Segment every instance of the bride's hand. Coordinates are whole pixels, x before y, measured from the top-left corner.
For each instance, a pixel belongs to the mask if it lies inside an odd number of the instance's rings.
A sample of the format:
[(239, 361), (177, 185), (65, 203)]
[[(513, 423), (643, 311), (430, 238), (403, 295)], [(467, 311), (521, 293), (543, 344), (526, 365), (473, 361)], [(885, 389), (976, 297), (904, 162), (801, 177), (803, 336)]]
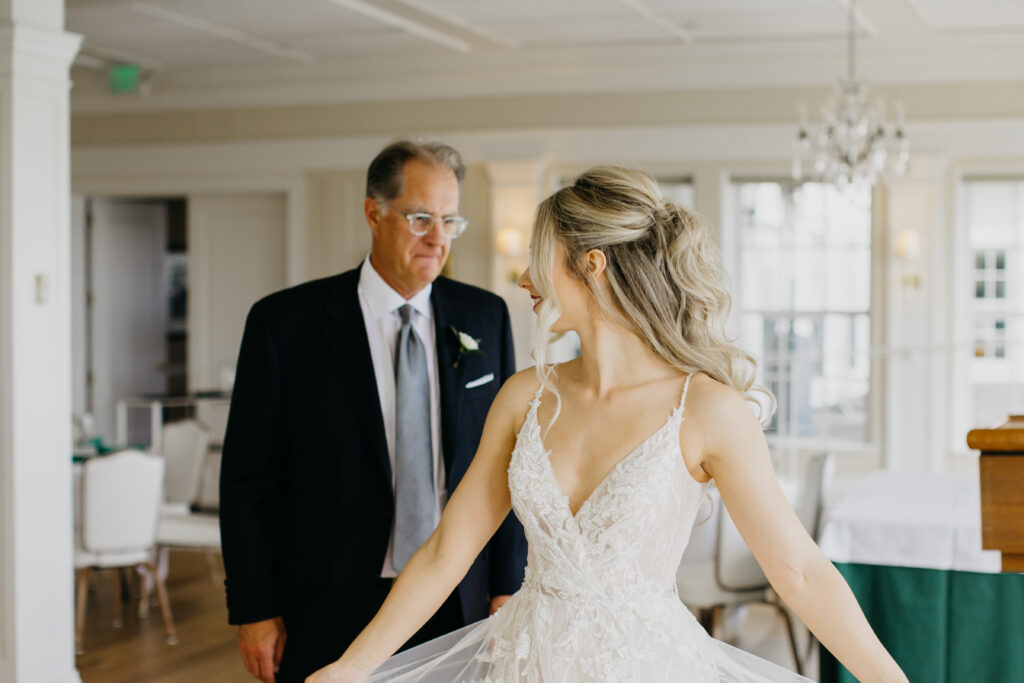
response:
[(306, 678), (306, 683), (361, 683), (365, 681), (370, 672), (365, 670), (358, 670), (352, 665), (339, 660), (319, 670), (310, 676)]

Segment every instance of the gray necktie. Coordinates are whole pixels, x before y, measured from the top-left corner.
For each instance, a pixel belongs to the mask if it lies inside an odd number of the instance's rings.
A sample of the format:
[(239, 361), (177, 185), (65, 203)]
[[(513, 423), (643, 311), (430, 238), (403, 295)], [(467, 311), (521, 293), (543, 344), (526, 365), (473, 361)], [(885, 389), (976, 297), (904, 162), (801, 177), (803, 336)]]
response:
[(411, 321), (413, 310), (407, 303), (399, 309), (402, 323), (396, 349), (395, 523), (392, 562), (395, 571), (400, 571), (433, 530), (436, 499), (434, 487), (428, 370), (425, 348)]

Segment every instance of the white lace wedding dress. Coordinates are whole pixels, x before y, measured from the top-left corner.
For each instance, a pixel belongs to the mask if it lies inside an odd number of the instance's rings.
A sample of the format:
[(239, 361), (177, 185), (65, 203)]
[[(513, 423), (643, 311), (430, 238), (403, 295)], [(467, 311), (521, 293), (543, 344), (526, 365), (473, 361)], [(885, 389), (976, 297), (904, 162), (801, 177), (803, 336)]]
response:
[(679, 431), (686, 394), (685, 386), (681, 400), (664, 425), (616, 465), (574, 516), (555, 479), (542, 441), (537, 416), (539, 395), (532, 401), (507, 470), (513, 507), (524, 528), (529, 547), (525, 580), (520, 590), (491, 617), (392, 657), (367, 680), (371, 681), (418, 681), (430, 683), (643, 683), (803, 681), (809, 680), (710, 637), (678, 598), (674, 577), (707, 486), (696, 482), (687, 472), (679, 448)]

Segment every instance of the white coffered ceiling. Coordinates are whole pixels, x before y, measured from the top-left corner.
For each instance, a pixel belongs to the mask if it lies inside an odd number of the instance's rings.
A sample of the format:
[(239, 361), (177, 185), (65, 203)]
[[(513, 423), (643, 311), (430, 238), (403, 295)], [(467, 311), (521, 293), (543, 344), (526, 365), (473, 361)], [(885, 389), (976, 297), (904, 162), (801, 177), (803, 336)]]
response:
[[(77, 110), (220, 106), (290, 102), (443, 99), (469, 96), (664, 88), (830, 84), (844, 69), (847, 0), (67, 0), (67, 28), (86, 37), (74, 77), (73, 103)], [(858, 65), (868, 79), (895, 83), (1024, 79), (1024, 0), (861, 0), (858, 4)], [(104, 82), (104, 68), (115, 61), (140, 64), (150, 85), (146, 97), (109, 95)]]

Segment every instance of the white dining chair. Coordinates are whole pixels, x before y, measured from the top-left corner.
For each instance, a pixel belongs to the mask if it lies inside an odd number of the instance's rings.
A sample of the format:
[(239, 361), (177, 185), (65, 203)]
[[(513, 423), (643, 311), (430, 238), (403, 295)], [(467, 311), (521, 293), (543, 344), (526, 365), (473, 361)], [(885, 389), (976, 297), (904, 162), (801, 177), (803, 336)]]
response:
[(217, 399), (197, 399), (195, 403), (195, 417), (205, 428), (210, 436), (210, 443), (215, 447), (222, 446), (226, 430), (230, 404), (222, 398)]
[[(726, 608), (757, 603), (770, 605), (778, 611), (785, 625), (795, 667), (798, 673), (802, 673), (806, 656), (800, 654), (791, 615), (779, 599), (715, 491), (712, 500), (710, 516), (705, 523), (695, 526), (676, 576), (677, 589), (681, 599), (688, 607), (697, 611), (698, 619), (713, 636)], [(797, 492), (783, 484), (783, 491), (792, 502), (797, 516), (813, 539), (818, 540), (824, 501), (834, 466), (830, 454), (811, 456)]]
[[(171, 548), (201, 551), (205, 553), (212, 581), (219, 586), (223, 579), (219, 565), (219, 555), (221, 544), (218, 514), (196, 510), (204, 475), (208, 464), (210, 436), (204, 426), (196, 420), (184, 420), (165, 425), (162, 440), (163, 456), (176, 474), (166, 487), (166, 500), (161, 509), (157, 535), (157, 563), (162, 575), (166, 576)], [(150, 584), (146, 582), (144, 599), (140, 604), (140, 614), (144, 615), (148, 607), (148, 589)]]
[[(89, 574), (92, 570), (137, 567), (148, 573), (156, 585), (164, 622), (167, 644), (177, 644), (176, 632), (164, 583), (150, 559), (155, 540), (162, 494), (165, 465), (161, 457), (136, 451), (123, 451), (114, 454), (91, 458), (82, 466), (81, 483), (81, 529), (76, 534), (75, 562), (77, 583), (76, 650), (82, 653), (82, 639), (86, 613)], [(115, 588), (115, 622), (120, 620), (120, 572), (116, 572), (117, 580)]]
[(203, 470), (210, 441), (209, 434), (199, 421), (189, 419), (163, 425), (160, 452), (166, 462), (165, 489), (165, 501), (172, 504), (182, 504), (189, 505), (194, 502), (198, 487), (198, 480)]

